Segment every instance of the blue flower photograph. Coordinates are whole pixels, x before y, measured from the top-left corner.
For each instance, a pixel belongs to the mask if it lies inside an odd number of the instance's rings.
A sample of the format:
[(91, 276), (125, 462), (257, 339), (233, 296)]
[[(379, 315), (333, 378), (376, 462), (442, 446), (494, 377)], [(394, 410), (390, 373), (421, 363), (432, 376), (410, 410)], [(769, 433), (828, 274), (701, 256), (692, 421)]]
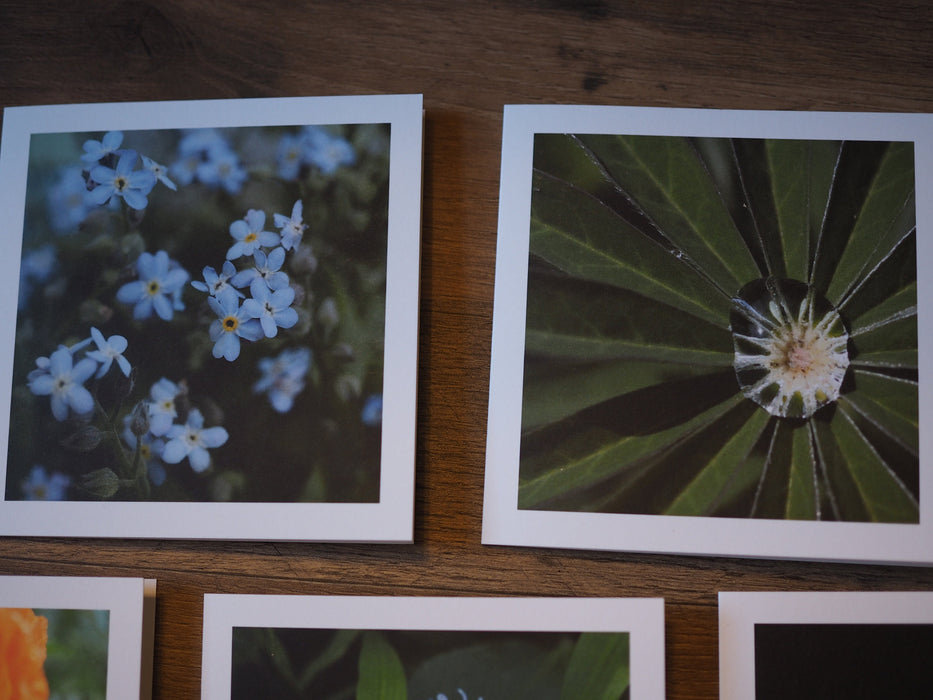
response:
[(32, 134), (30, 142), (20, 272), (5, 495), (7, 500), (372, 503), (379, 499), (389, 186), (389, 124), (342, 124)]

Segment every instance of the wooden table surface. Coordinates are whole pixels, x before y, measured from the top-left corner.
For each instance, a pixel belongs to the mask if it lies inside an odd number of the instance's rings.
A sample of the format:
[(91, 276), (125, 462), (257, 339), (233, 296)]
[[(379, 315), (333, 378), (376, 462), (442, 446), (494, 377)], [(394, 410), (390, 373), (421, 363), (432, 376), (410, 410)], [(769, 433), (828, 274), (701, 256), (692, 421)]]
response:
[(512, 0), (373, 2), (362, 0), (215, 2), (186, 0), (0, 1), (0, 106), (82, 102), (423, 92), (426, 112), (417, 452), (416, 542), (409, 546), (11, 538), (0, 539), (0, 574), (157, 577), (158, 581), (154, 699), (199, 698), (202, 595), (209, 592), (428, 595), (663, 596), (666, 600), (668, 698), (710, 700), (718, 696), (716, 593), (721, 590), (933, 590), (933, 569), (493, 547), (480, 545), (486, 419), (503, 104), (513, 103), (572, 103), (721, 108), (933, 112), (933, 12), (926, 2), (859, 0), (814, 2), (726, 0), (717, 3)]

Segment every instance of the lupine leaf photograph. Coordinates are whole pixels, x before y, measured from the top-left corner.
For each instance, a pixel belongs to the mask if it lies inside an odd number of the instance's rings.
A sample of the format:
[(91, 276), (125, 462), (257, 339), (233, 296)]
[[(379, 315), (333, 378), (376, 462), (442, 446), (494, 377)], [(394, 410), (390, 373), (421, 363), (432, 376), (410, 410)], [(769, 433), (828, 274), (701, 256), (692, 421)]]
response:
[(920, 489), (916, 233), (914, 143), (907, 141), (810, 140), (538, 133), (534, 139), (519, 496), (520, 509), (791, 520), (919, 523)]

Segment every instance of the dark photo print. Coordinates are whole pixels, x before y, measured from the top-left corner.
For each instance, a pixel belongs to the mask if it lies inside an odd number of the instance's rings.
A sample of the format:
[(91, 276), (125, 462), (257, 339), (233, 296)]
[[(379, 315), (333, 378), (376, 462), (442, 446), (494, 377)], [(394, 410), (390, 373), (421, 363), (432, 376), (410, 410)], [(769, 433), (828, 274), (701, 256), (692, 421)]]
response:
[(280, 700), (506, 700), (626, 700), (629, 696), (629, 634), (625, 633), (479, 632), (331, 630), (233, 627), (232, 700), (253, 700), (258, 697), (274, 697)]
[(919, 523), (917, 280), (914, 145), (908, 141), (848, 141), (538, 133), (534, 139), (518, 508), (535, 510), (796, 520)]
[(933, 697), (933, 624), (755, 624), (755, 700), (876, 700), (880, 698), (903, 700), (924, 700)]

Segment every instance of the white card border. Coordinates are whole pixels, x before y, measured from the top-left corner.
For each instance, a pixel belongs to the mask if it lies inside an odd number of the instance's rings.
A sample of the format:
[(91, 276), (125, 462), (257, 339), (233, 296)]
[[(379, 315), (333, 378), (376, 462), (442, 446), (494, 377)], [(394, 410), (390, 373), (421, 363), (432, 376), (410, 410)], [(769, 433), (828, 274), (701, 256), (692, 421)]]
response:
[[(791, 521), (522, 510), (518, 509), (519, 458), (533, 144), (534, 133), (605, 133), (762, 138), (909, 140), (915, 143), (916, 191), (933, 191), (933, 116), (926, 114), (795, 112), (614, 107), (506, 105), (504, 112), (502, 159), (487, 436), (485, 489), (482, 542), (488, 544), (706, 555), (933, 565), (933, 483), (928, 472), (933, 442), (931, 431), (920, 431), (920, 522), (912, 525)], [(933, 330), (930, 304), (918, 304), (919, 380), (920, 423), (933, 414), (928, 384), (933, 358), (927, 350)], [(933, 264), (933, 246), (928, 229), (933, 221), (933, 198), (916, 198), (918, 271)], [(918, 273), (918, 299), (933, 298), (933, 280)]]
[[(309, 124), (391, 123), (386, 304), (380, 492), (379, 503), (224, 503), (34, 502), (5, 500), (5, 489), (0, 487), (0, 531), (1, 535), (330, 541), (409, 542), (413, 540), (423, 131), (423, 102), (421, 94), (116, 103), (16, 107), (4, 109), (0, 166), (0, 225), (6, 231), (22, 232), (23, 225), (29, 138), (34, 133)], [(5, 303), (0, 306), (0, 328), (11, 329), (0, 341), (0, 486), (6, 479), (16, 303)], [(16, 299), (22, 239), (13, 235), (6, 254), (0, 258), (0, 291), (5, 299)]]
[[(146, 653), (152, 654), (152, 648), (145, 638), (153, 633), (144, 627), (144, 609), (147, 597), (154, 602), (156, 581), (139, 578), (24, 576), (0, 576), (0, 608), (107, 610), (109, 614), (106, 700), (122, 700), (135, 697), (151, 697), (151, 658), (143, 659)], [(148, 687), (143, 681), (148, 678)]]
[(508, 631), (561, 631), (630, 632), (631, 699), (636, 700), (663, 700), (665, 684), (664, 659), (664, 600), (658, 598), (517, 598), (250, 595), (210, 594), (204, 596), (204, 617), (201, 700), (229, 700), (231, 693), (232, 652), (232, 631), (234, 627), (270, 627), (324, 629)]
[(933, 591), (913, 592), (719, 592), (719, 666), (720, 700), (747, 700), (755, 698), (755, 669), (754, 628), (756, 624), (780, 623), (841, 624), (933, 624)]

